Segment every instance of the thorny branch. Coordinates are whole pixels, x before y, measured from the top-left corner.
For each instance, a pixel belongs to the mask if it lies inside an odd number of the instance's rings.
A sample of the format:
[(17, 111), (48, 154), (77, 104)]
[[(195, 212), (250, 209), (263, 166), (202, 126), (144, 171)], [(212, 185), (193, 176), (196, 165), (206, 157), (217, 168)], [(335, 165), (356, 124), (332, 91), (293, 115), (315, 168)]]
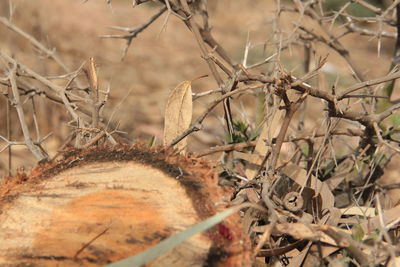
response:
[(134, 38), (136, 38), (138, 35), (140, 33), (150, 26), (153, 22), (157, 20), (166, 10), (167, 12), (167, 7), (163, 7), (153, 16), (146, 22), (136, 27), (131, 27), (133, 28), (126, 27), (112, 26), (109, 28), (116, 30), (128, 32), (128, 34), (114, 35), (102, 35), (99, 37), (106, 38), (125, 39), (126, 41), (126, 45), (123, 51), (121, 58), (122, 59), (125, 57)]
[[(33, 141), (31, 137), (27, 120), (27, 115), (22, 106), (27, 102), (22, 100), (20, 96), (26, 96), (28, 100), (36, 95), (44, 95), (49, 99), (64, 106), (73, 119), (70, 123), (78, 134), (73, 135), (76, 140), (76, 146), (83, 146), (88, 147), (87, 143), (96, 144), (102, 138), (108, 139), (111, 144), (115, 144), (116, 142), (110, 133), (103, 129), (105, 120), (100, 115), (100, 110), (107, 100), (108, 92), (102, 93), (104, 97), (100, 98), (99, 90), (93, 63), (89, 77), (89, 86), (91, 94), (87, 94), (86, 90), (70, 87), (80, 73), (84, 66), (84, 64), (76, 71), (70, 74), (70, 78), (64, 86), (58, 85), (24, 65), (4, 53), (0, 52), (1, 57), (9, 68), (7, 72), (7, 78), (2, 78), (0, 83), (11, 88), (12, 97), (6, 92), (4, 95), (8, 101), (14, 106), (17, 112), (21, 128), (24, 138), (24, 142), (19, 142), (11, 141), (3, 137), (0, 138), (7, 144), (2, 150), (6, 148), (15, 145), (23, 145), (27, 146), (37, 160), (41, 161), (48, 158), (48, 153), (43, 149), (42, 144), (49, 135), (44, 138), (37, 137), (38, 141)], [(20, 77), (25, 77), (33, 81), (38, 82), (43, 85), (40, 90), (22, 80), (17, 79)], [(37, 136), (39, 132), (39, 122), (37, 119), (37, 115), (34, 108), (32, 115)], [(83, 106), (88, 103), (92, 103), (92, 110), (87, 109)], [(89, 137), (99, 132), (103, 133), (100, 136), (96, 134), (96, 142), (93, 142), (94, 138)], [(92, 119), (88, 121), (83, 115), (87, 116)], [(25, 82), (30, 89), (25, 87)], [(110, 126), (116, 129), (115, 125)], [(117, 133), (114, 129), (113, 133)]]
[[(30, 42), (46, 56), (51, 58), (66, 72), (70, 72), (70, 70), (55, 52), (55, 49), (49, 49), (47, 48), (36, 39), (32, 36), (25, 32), (21, 29), (12, 23), (11, 22), (11, 21), (4, 17), (0, 17), (0, 22), (11, 30), (15, 32)], [(78, 80), (77, 84), (79, 88), (80, 87), (82, 87)]]
[[(368, 79), (365, 72), (352, 56), (351, 51), (340, 39), (352, 33), (377, 37), (379, 53), (381, 37), (395, 38), (396, 35), (381, 28), (377, 31), (365, 29), (358, 25), (363, 19), (347, 14), (348, 2), (329, 18), (320, 5), (321, 1), (294, 1), (294, 5), (288, 8), (278, 5), (277, 17), (283, 12), (292, 12), (300, 15), (289, 38), (279, 40), (273, 55), (260, 63), (249, 66), (260, 66), (275, 55), (278, 63), (283, 51), (295, 46), (307, 46), (310, 52), (310, 44), (322, 43), (338, 54), (347, 62), (352, 76), (356, 79), (357, 83), (346, 88), (334, 84), (330, 92), (314, 82), (312, 78), (324, 76), (321, 71), (312, 71), (307, 73), (300, 79), (283, 69), (279, 63), (262, 74), (251, 67), (247, 68), (234, 63), (229, 54), (212, 36), (208, 20), (208, 13), (200, 8), (196, 13), (202, 13), (203, 23), (201, 27), (196, 21), (192, 6), (193, 1), (180, 0), (178, 1), (159, 1), (178, 14), (194, 35), (202, 55), (219, 87), (219, 90), (207, 91), (204, 95), (221, 91), (222, 95), (213, 101), (199, 117), (192, 122), (191, 126), (168, 146), (173, 146), (192, 133), (201, 129), (204, 120), (216, 106), (221, 104), (224, 109), (228, 132), (231, 136), (235, 133), (232, 122), (233, 115), (227, 103), (232, 96), (248, 90), (255, 91), (266, 87), (265, 94), (275, 94), (285, 114), (279, 126), (280, 130), (277, 135), (272, 137), (260, 136), (265, 146), (271, 146), (266, 172), (273, 173), (285, 166), (278, 166), (281, 159), (283, 143), (307, 142), (311, 155), (305, 156), (309, 172), (301, 190), (312, 185), (307, 181), (312, 173), (318, 173), (329, 147), (334, 154), (333, 139), (342, 136), (351, 136), (360, 139), (359, 146), (341, 159), (334, 159), (336, 166), (330, 171), (334, 173), (350, 158), (361, 159), (367, 156), (373, 158), (379, 146), (383, 144), (393, 151), (399, 151), (396, 147), (398, 140), (390, 134), (381, 134), (380, 125), (400, 108), (400, 104), (393, 103), (383, 111), (375, 112), (373, 105), (380, 99), (390, 99), (387, 95), (377, 95), (383, 84), (400, 78), (399, 72), (395, 70), (381, 78)], [(291, 135), (294, 114), (307, 96), (322, 100), (325, 104), (324, 114), (328, 125), (327, 130), (304, 137), (300, 134)], [(257, 151), (260, 141), (249, 139), (241, 143), (226, 144), (209, 149), (199, 154), (201, 156), (223, 151)], [(375, 13), (377, 23), (390, 25), (394, 24), (389, 14), (397, 6), (393, 4), (387, 9), (378, 8), (363, 0), (353, 1)], [(274, 191), (279, 179), (266, 183), (266, 194), (261, 193), (265, 204), (275, 215), (276, 209), (270, 198), (274, 197)], [(349, 249), (356, 260), (362, 264), (368, 264), (372, 259), (363, 258), (364, 253), (351, 245)], [(347, 121), (358, 128), (349, 131), (337, 129), (339, 123), (330, 123), (335, 118), (339, 121)], [(344, 31), (334, 31), (335, 23), (344, 17)], [(304, 16), (315, 21), (318, 29), (304, 23)], [(265, 236), (269, 237), (271, 233), (264, 233), (257, 247), (258, 251), (262, 248)], [(298, 91), (297, 100), (289, 99), (288, 91)], [(375, 175), (374, 164), (370, 164), (367, 176)], [(315, 148), (317, 137), (323, 137), (319, 149)], [(362, 102), (362, 108), (357, 109), (350, 106)], [(317, 70), (321, 69), (324, 64), (323, 60), (317, 63)], [(277, 220), (276, 215), (274, 220), (270, 219), (272, 229)], [(297, 160), (295, 155), (286, 163)], [(247, 66), (247, 51), (246, 51), (244, 61)], [(254, 187), (260, 196), (259, 187)], [(329, 230), (329, 235), (337, 237)], [(135, 1), (139, 4), (148, 1)], [(252, 46), (247, 43), (246, 50)], [(391, 142), (396, 142), (392, 147)], [(243, 184), (241, 188), (247, 188)]]
[[(207, 0), (158, 0), (159, 10), (141, 25), (134, 27), (110, 27), (127, 34), (105, 35), (100, 37), (126, 40), (123, 56), (127, 53), (132, 41), (166, 12), (179, 18), (192, 33), (202, 56), (219, 89), (193, 94), (193, 100), (201, 96), (219, 94), (181, 135), (177, 136), (168, 147), (174, 146), (187, 136), (202, 129), (204, 121), (218, 105), (223, 108), (229, 140), (222, 145), (205, 150), (198, 155), (203, 156), (218, 152), (238, 151), (238, 158), (223, 157), (221, 162), (231, 173), (237, 201), (263, 202), (268, 210), (268, 216), (250, 217), (244, 213), (244, 220), (248, 222), (249, 235), (254, 236), (255, 256), (271, 257), (278, 256), (300, 246), (306, 253), (311, 248), (311, 242), (304, 247), (295, 242), (273, 238), (278, 223), (297, 221), (309, 226), (310, 222), (328, 226), (320, 228), (321, 232), (333, 239), (335, 246), (347, 249), (351, 257), (361, 265), (374, 264), (377, 260), (363, 251), (364, 247), (345, 234), (331, 227), (339, 225), (339, 218), (334, 218), (336, 213), (334, 190), (348, 190), (346, 194), (355, 196), (354, 206), (371, 206), (377, 189), (373, 182), (382, 175), (380, 171), (394, 154), (399, 152), (398, 125), (391, 125), (388, 121), (397, 119), (400, 103), (391, 101), (391, 92), (381, 95), (382, 87), (397, 80), (400, 76), (397, 65), (399, 54), (400, 11), (399, 0), (394, 1), (387, 6), (376, 6), (367, 1), (359, 0), (348, 2), (333, 11), (325, 10), (324, 1), (317, 0), (284, 2), (277, 0), (275, 16), (269, 22), (272, 29), (269, 38), (263, 42), (263, 59), (252, 65), (248, 58), (251, 49), (255, 49), (249, 37), (246, 43), (243, 65), (235, 63), (229, 51), (222, 46), (214, 36), (208, 17)], [(9, 140), (0, 136), (6, 145), (0, 152), (12, 145), (26, 145), (38, 160), (46, 159), (47, 155), (41, 147), (44, 138), (33, 141), (30, 135), (21, 98), (42, 95), (55, 102), (63, 105), (72, 119), (69, 125), (74, 127), (67, 144), (75, 138), (77, 147), (88, 148), (106, 138), (112, 144), (116, 143), (102, 122), (101, 110), (109, 94), (100, 91), (94, 59), (83, 65), (72, 74), (52, 51), (1, 16), (0, 22), (24, 38), (64, 68), (69, 74), (57, 76), (68, 80), (64, 85), (53, 83), (52, 78), (41, 75), (2, 52), (0, 54), (8, 68), (7, 77), (0, 79), (0, 85), (11, 87), (12, 95), (4, 94), (7, 100), (16, 108), (24, 138), (22, 142)], [(371, 36), (377, 47), (378, 57), (382, 49), (382, 38), (397, 39), (389, 72), (379, 78), (369, 79), (370, 73), (353, 57), (351, 48), (345, 38), (356, 34), (360, 36)], [(231, 109), (231, 104), (239, 101), (243, 94), (255, 96), (256, 101), (263, 102), (261, 123), (257, 124), (249, 120), (236, 126), (233, 120), (239, 117)], [(338, 80), (333, 84), (327, 84), (323, 67), (328, 57), (319, 60), (318, 44), (322, 44), (331, 54), (339, 56), (350, 70), (344, 77), (346, 84)], [(311, 113), (318, 111), (318, 119), (312, 126), (299, 124), (295, 114), (306, 100), (324, 104), (322, 108), (307, 104), (304, 110), (313, 107)], [(303, 71), (288, 71), (284, 63), (284, 57), (293, 58), (293, 54), (302, 61)], [(373, 13), (368, 17), (362, 17), (351, 14), (349, 8), (353, 3)], [(75, 88), (71, 86), (82, 71), (86, 73), (88, 86)], [(293, 19), (293, 24), (284, 29), (283, 14), (289, 12)], [(252, 223), (262, 225), (266, 231), (260, 235), (252, 227)], [(290, 210), (286, 207), (288, 202), (295, 204), (301, 203), (299, 209)], [(133, 0), (133, 6), (144, 4), (150, 0)], [(383, 109), (377, 109), (378, 101), (384, 101), (388, 105)], [(29, 85), (33, 81), (42, 84), (41, 90)], [(362, 179), (358, 186), (351, 188), (358, 176)], [(378, 25), (374, 30), (366, 26), (366, 22)], [(350, 137), (359, 141), (357, 146), (348, 141)], [(316, 68), (310, 71), (314, 59)], [(304, 116), (308, 116), (311, 112), (304, 111)], [(344, 152), (335, 149), (339, 145)], [(233, 177), (242, 177), (239, 182)], [(347, 189), (343, 181), (350, 185)], [(338, 77), (343, 73), (335, 72)], [(386, 231), (385, 238), (389, 239)]]
[(47, 158), (48, 156), (45, 151), (41, 148), (40, 144), (34, 144), (29, 131), (28, 127), (26, 123), (26, 119), (19, 93), (16, 83), (16, 70), (17, 66), (13, 65), (9, 71), (8, 77), (11, 87), (13, 94), (13, 104), (15, 105), (19, 119), (24, 138), (24, 143), (33, 154), (38, 161), (41, 161)]

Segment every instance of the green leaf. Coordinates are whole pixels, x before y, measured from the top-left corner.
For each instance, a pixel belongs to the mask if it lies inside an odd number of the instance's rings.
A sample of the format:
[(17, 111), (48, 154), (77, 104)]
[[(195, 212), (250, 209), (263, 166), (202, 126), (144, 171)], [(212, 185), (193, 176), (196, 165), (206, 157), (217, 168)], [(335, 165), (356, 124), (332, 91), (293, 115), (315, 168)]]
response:
[(374, 240), (379, 236), (379, 232), (378, 231), (374, 231), (365, 238), (365, 241)]
[(374, 164), (381, 166), (384, 166), (388, 161), (388, 157), (383, 153), (377, 152), (379, 153), (377, 153), (373, 156), (373, 160)]
[(328, 163), (320, 170), (320, 175), (319, 175), (321, 180), (323, 180), (326, 178), (324, 177), (329, 177), (330, 175), (334, 170), (336, 166), (335, 161), (330, 159), (327, 159)]
[(247, 131), (248, 125), (247, 125), (241, 121), (234, 121), (233, 124), (234, 130), (238, 131), (242, 133), (245, 133)]
[(188, 239), (192, 236), (196, 234), (204, 231), (210, 228), (224, 220), (224, 219), (240, 209), (241, 207), (243, 208), (245, 206), (237, 206), (239, 207), (229, 208), (199, 223), (173, 235), (162, 241), (156, 245), (147, 249), (144, 251), (138, 254), (120, 261), (106, 265), (104, 266), (111, 267), (136, 267), (145, 265), (159, 256), (167, 252), (177, 246), (184, 241)]
[(151, 147), (155, 145), (156, 137), (157, 136), (153, 136), (149, 139), (148, 144), (148, 146)]
[(303, 145), (305, 146), (301, 147), (301, 151), (304, 157), (307, 158), (309, 154), (309, 146), (307, 145)]
[(358, 241), (362, 241), (363, 238), (365, 234), (362, 228), (359, 224), (357, 224), (353, 226), (352, 231), (352, 235), (353, 239), (357, 240)]
[(388, 119), (389, 119), (390, 124), (395, 128), (398, 128), (400, 125), (400, 114), (393, 114), (391, 115), (390, 115)]
[(227, 131), (225, 134), (225, 139), (228, 143), (233, 144), (239, 143), (246, 142), (253, 140), (252, 138), (254, 138), (258, 135), (253, 135), (251, 131), (249, 131), (249, 125), (244, 122), (237, 120), (239, 121), (233, 121), (233, 131), (232, 137)]

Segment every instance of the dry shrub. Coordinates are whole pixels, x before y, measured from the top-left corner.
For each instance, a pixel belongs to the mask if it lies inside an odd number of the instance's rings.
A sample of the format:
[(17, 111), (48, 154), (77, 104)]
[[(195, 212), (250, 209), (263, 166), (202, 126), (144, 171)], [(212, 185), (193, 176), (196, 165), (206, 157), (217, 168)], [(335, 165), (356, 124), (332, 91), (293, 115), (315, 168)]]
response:
[[(52, 125), (61, 129), (58, 139), (80, 148), (87, 148), (101, 143), (114, 144), (131, 136), (119, 132), (119, 119), (128, 130), (146, 131), (156, 137), (161, 136), (162, 108), (168, 96), (167, 88), (172, 88), (182, 80), (189, 80), (207, 71), (209, 79), (197, 81), (203, 88), (199, 93), (196, 89), (192, 99), (183, 96), (178, 105), (195, 103), (191, 125), (177, 131), (170, 125), (166, 128), (167, 145), (183, 151), (182, 141), (189, 137), (188, 148), (202, 156), (219, 154), (220, 183), (235, 188), (231, 205), (249, 202), (268, 208), (267, 215), (250, 208), (243, 211), (243, 223), (253, 241), (255, 258), (260, 264), (273, 263), (315, 265), (334, 264), (339, 261), (354, 261), (361, 265), (381, 265), (398, 260), (398, 229), (399, 199), (386, 193), (398, 187), (398, 180), (381, 186), (376, 182), (389, 170), (399, 172), (388, 165), (398, 152), (400, 118), (397, 111), (400, 105), (395, 99), (397, 90), (395, 82), (400, 76), (398, 68), (399, 44), (396, 33), (400, 28), (396, 15), (400, 8), (397, 4), (372, 4), (363, 0), (356, 3), (369, 17), (352, 14), (350, 3), (339, 4), (336, 12), (328, 1), (285, 1), (267, 4), (263, 1), (215, 3), (208, 13), (207, 1), (194, 0), (158, 1), (135, 0), (137, 13), (135, 26), (126, 27), (128, 17), (106, 17), (109, 23), (118, 23), (125, 27), (116, 27), (105, 33), (96, 45), (62, 42), (63, 33), (54, 39), (64, 51), (70, 53), (69, 65), (77, 64), (76, 60), (90, 50), (97, 55), (71, 74), (52, 80), (42, 80), (52, 73), (61, 73), (54, 63), (33, 65), (39, 59), (21, 51), (29, 47), (25, 39), (16, 52), (16, 60), (10, 57), (11, 49), (2, 53), (5, 78), (1, 80), (3, 93), (17, 109), (28, 104), (16, 101), (16, 91), (26, 100), (27, 85), (34, 90), (30, 97), (37, 100), (39, 92), (48, 101), (59, 102), (59, 119), (62, 124)], [(17, 134), (19, 126), (35, 129), (34, 119), (42, 120), (43, 114), (53, 112), (47, 103), (40, 103), (42, 114), (24, 107), (26, 116), (19, 116), (20, 124), (12, 123), (13, 139), (3, 138), (7, 148), (17, 138), (33, 152), (38, 161), (50, 158), (42, 145), (46, 142), (37, 136), (33, 143), (29, 136), (33, 133)], [(92, 14), (82, 24), (77, 22), (83, 13), (74, 13), (75, 19), (65, 21), (57, 29), (70, 37), (85, 40), (85, 33), (99, 34), (100, 19)], [(115, 87), (118, 92), (113, 103), (116, 111), (103, 111)], [(43, 43), (42, 28), (30, 30), (32, 37)], [(112, 84), (110, 94), (102, 79), (118, 77), (119, 81)], [(157, 27), (150, 27), (153, 23), (168, 31), (161, 33), (162, 43), (156, 43)], [(125, 57), (123, 66), (113, 62), (120, 51)], [(114, 11), (126, 8), (128, 3), (112, 3)], [(115, 47), (116, 43), (106, 38), (123, 39), (125, 47)], [(49, 17), (48, 31), (58, 23), (55, 17)], [(124, 99), (132, 87), (136, 96)], [(103, 8), (89, 2), (91, 11)], [(10, 107), (11, 117), (16, 121), (15, 111)], [(115, 103), (122, 98), (124, 103), (119, 107)], [(29, 69), (19, 64), (33, 64)], [(38, 129), (51, 129), (41, 125)], [(161, 52), (164, 60), (158, 58)]]

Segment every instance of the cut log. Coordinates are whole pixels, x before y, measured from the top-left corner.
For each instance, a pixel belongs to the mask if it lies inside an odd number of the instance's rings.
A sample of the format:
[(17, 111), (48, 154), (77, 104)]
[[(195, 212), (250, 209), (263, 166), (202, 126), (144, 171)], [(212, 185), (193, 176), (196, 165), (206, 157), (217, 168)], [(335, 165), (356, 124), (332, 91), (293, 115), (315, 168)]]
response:
[[(178, 156), (160, 149), (151, 150), (139, 146), (133, 147), (120, 146), (116, 148), (100, 148), (84, 151), (70, 151), (60, 162), (43, 164), (33, 170), (29, 176), (22, 175), (4, 180), (0, 188), (0, 266), (97, 266), (117, 261), (134, 255), (156, 244), (162, 240), (211, 216), (224, 208), (228, 195), (217, 184), (217, 178), (215, 173), (206, 161), (195, 158)], [(192, 237), (174, 249), (151, 262), (149, 266), (251, 266), (249, 242), (241, 227), (238, 215), (233, 215), (212, 229)]]

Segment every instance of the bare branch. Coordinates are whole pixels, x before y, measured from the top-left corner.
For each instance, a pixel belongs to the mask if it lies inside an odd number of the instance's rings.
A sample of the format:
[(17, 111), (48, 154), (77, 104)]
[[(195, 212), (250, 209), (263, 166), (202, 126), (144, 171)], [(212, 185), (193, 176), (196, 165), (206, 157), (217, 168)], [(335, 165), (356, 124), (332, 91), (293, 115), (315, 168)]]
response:
[(342, 99), (346, 98), (346, 95), (353, 92), (366, 87), (375, 85), (400, 78), (400, 71), (391, 74), (384, 77), (366, 81), (359, 83), (349, 87), (337, 96), (338, 101), (342, 100)]
[[(34, 45), (37, 48), (44, 53), (46, 57), (49, 57), (53, 59), (64, 71), (69, 72), (70, 72), (70, 70), (62, 61), (57, 55), (55, 52), (55, 49), (50, 50), (43, 45), (36, 39), (35, 38), (13, 24), (8, 19), (4, 17), (0, 17), (0, 23), (1, 23), (24, 38)], [(78, 87), (82, 87), (78, 81), (77, 83)]]
[(100, 35), (99, 37), (103, 38), (107, 38), (124, 39), (127, 41), (126, 46), (121, 57), (121, 59), (123, 59), (127, 53), (128, 50), (131, 44), (133, 39), (137, 37), (137, 35), (147, 28), (155, 21), (166, 11), (167, 11), (167, 7), (163, 7), (154, 15), (146, 22), (138, 26), (132, 28), (126, 27), (112, 26), (109, 28), (113, 29), (128, 32), (128, 34), (116, 35)]
[(16, 108), (24, 138), (24, 143), (33, 154), (38, 161), (42, 161), (48, 157), (48, 155), (36, 145), (34, 144), (30, 135), (28, 127), (25, 120), (25, 115), (22, 106), (18, 90), (15, 79), (16, 71), (16, 65), (13, 65), (12, 69), (9, 70), (9, 79), (11, 86), (12, 91), (13, 93), (14, 103)]

